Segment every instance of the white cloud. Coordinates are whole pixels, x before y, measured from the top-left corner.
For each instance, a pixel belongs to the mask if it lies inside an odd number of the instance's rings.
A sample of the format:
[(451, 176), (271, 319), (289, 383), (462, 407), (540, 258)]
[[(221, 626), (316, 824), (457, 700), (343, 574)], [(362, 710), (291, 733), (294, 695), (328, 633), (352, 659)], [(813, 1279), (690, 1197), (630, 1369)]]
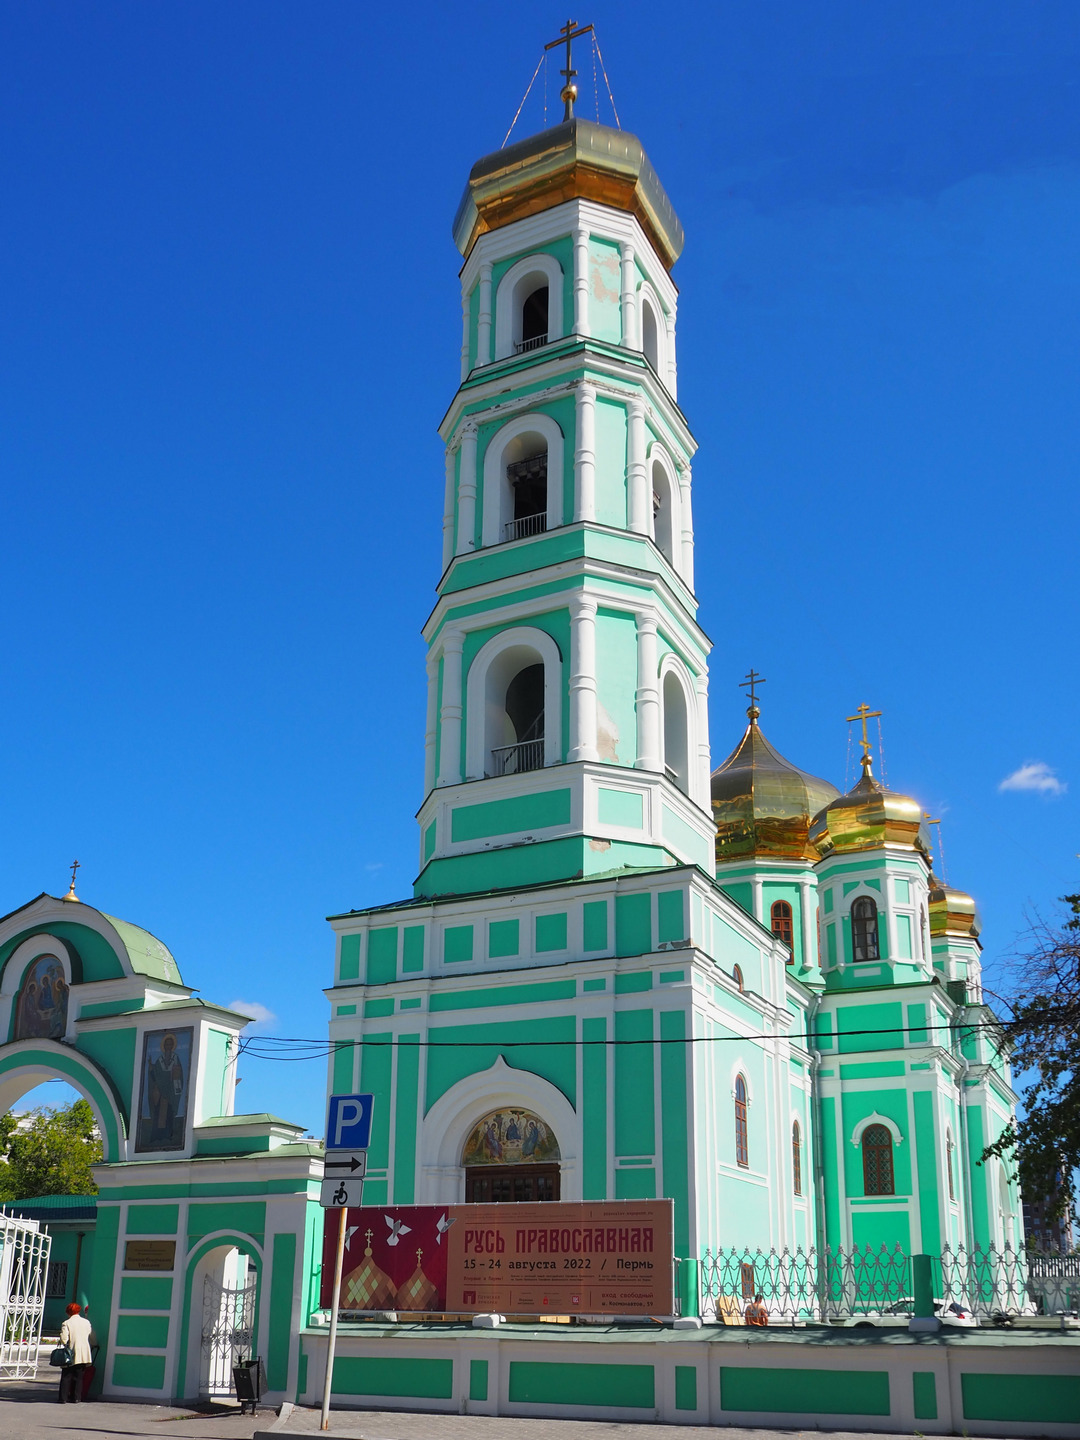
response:
[(241, 1014), (249, 1016), (257, 1025), (269, 1025), (275, 1022), (277, 1018), (273, 1012), (258, 1002), (239, 999), (235, 999), (229, 1003), (228, 1008)]
[(1025, 763), (1001, 781), (998, 787), (999, 791), (1022, 791), (1058, 796), (1066, 792), (1067, 784), (1059, 779), (1053, 769), (1043, 761), (1031, 761)]

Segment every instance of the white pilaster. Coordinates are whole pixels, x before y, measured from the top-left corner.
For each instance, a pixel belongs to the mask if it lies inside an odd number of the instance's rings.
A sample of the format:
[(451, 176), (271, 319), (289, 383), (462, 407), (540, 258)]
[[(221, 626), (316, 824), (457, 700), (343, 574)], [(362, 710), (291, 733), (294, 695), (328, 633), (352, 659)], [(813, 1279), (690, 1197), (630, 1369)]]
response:
[(650, 534), (651, 509), (647, 480), (645, 411), (644, 402), (637, 397), (630, 401), (628, 409), (628, 461), (627, 472), (628, 494), (628, 529), (635, 533)]
[(677, 371), (675, 342), (676, 314), (674, 307), (667, 312), (665, 317), (667, 341), (666, 346), (666, 385), (672, 399), (677, 399)]
[(426, 796), (434, 786), (436, 777), (436, 751), (438, 679), (438, 655), (429, 652), (426, 663), (427, 681), (427, 697), (425, 739), (425, 777), (424, 790)]
[(694, 587), (694, 541), (692, 517), (691, 476), (690, 468), (680, 463), (677, 468), (680, 500), (681, 538), (681, 559), (680, 572), (685, 583), (692, 592)]
[(815, 925), (816, 913), (815, 904), (816, 892), (809, 878), (804, 878), (799, 881), (800, 889), (801, 928), (804, 968), (813, 967), (817, 962)]
[(576, 385), (576, 427), (574, 520), (589, 522), (595, 520), (595, 412), (596, 390), (591, 384), (583, 382)]
[(589, 259), (588, 255), (589, 233), (587, 228), (578, 226), (574, 231), (573, 250), (574, 334), (586, 337), (591, 334), (588, 309), (589, 275)]
[(467, 378), (470, 368), (470, 297), (467, 293), (462, 295), (462, 336), (461, 359), (461, 380), (463, 381)]
[(658, 673), (657, 624), (654, 616), (640, 611), (637, 615), (637, 663), (638, 667), (636, 697), (637, 723), (637, 749), (636, 768), (657, 772), (662, 769), (660, 746), (660, 703)]
[(629, 242), (623, 242), (620, 246), (621, 276), (622, 346), (632, 350), (641, 350), (638, 329), (635, 254), (633, 245)]
[(441, 737), (438, 782), (440, 786), (461, 784), (462, 682), (462, 660), (464, 636), (461, 631), (451, 628), (444, 632), (442, 645), (443, 665), (442, 700), (440, 714)]
[(444, 573), (454, 553), (454, 515), (456, 464), (456, 449), (452, 446), (447, 446), (445, 454), (444, 510), (442, 532), (442, 568)]
[(711, 755), (709, 737), (708, 692), (708, 677), (706, 672), (696, 675), (694, 682), (696, 697), (697, 758), (695, 792), (694, 797), (704, 810), (711, 813)]
[(477, 366), (488, 365), (491, 361), (492, 323), (492, 263), (486, 263), (481, 266), (477, 346)]
[(571, 633), (571, 656), (569, 734), (569, 761), (595, 761), (599, 759), (597, 744), (596, 642), (595, 625), (598, 604), (588, 596), (579, 593), (570, 599)]
[(461, 554), (475, 550), (475, 513), (477, 486), (477, 426), (470, 422), (462, 428), (460, 446), (461, 451), (458, 484), (458, 523), (456, 553)]

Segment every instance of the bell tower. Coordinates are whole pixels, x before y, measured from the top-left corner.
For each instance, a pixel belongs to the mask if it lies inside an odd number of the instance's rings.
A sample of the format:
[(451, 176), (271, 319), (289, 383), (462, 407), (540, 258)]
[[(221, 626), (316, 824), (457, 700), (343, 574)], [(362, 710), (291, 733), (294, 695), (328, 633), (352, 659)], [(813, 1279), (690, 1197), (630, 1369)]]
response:
[(417, 896), (459, 894), (690, 862), (714, 874), (707, 705), (707, 638), (696, 623), (690, 467), (696, 445), (677, 403), (676, 288), (669, 274), (683, 246), (682, 227), (639, 141), (628, 133), (574, 117), (569, 80), (564, 122), (481, 159), (472, 169), (453, 227), (463, 264), (461, 383), (440, 429), (446, 448), (443, 561), (438, 600), (425, 629), (428, 682), (425, 797), (419, 813), (421, 848)]

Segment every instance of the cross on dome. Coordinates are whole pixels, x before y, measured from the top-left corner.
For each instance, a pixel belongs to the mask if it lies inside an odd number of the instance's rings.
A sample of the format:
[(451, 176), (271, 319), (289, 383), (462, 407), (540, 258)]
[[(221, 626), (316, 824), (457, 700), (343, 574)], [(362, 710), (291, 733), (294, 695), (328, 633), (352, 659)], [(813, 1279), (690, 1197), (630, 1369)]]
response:
[(861, 763), (865, 776), (871, 772), (872, 758), (870, 753), (871, 747), (867, 734), (867, 719), (882, 716), (882, 711), (871, 711), (866, 702), (862, 702), (858, 707), (855, 715), (847, 717), (848, 724), (856, 720), (861, 720), (862, 737), (860, 743), (863, 751)]
[(560, 72), (565, 78), (566, 82), (560, 95), (564, 102), (564, 122), (573, 118), (573, 105), (578, 93), (577, 88), (573, 81), (578, 72), (572, 68), (572, 40), (593, 31), (594, 26), (590, 24), (578, 27), (576, 21), (569, 19), (560, 30), (560, 37), (545, 45), (545, 52), (565, 43), (566, 49), (566, 67)]
[(765, 677), (751, 668), (743, 682), (739, 682), (739, 688), (748, 688), (750, 703), (747, 712), (752, 724), (756, 722), (760, 715), (760, 710), (757, 704), (756, 685), (767, 683)]

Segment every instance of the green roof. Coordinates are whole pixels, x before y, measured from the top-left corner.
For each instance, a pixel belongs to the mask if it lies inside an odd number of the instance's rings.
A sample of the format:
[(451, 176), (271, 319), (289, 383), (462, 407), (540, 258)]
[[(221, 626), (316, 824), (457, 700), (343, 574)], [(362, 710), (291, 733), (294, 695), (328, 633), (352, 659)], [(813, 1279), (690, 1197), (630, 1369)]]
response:
[(183, 980), (174, 957), (165, 945), (147, 930), (99, 911), (102, 916), (112, 925), (120, 937), (127, 952), (133, 971), (137, 974), (165, 981), (172, 984), (183, 985)]

